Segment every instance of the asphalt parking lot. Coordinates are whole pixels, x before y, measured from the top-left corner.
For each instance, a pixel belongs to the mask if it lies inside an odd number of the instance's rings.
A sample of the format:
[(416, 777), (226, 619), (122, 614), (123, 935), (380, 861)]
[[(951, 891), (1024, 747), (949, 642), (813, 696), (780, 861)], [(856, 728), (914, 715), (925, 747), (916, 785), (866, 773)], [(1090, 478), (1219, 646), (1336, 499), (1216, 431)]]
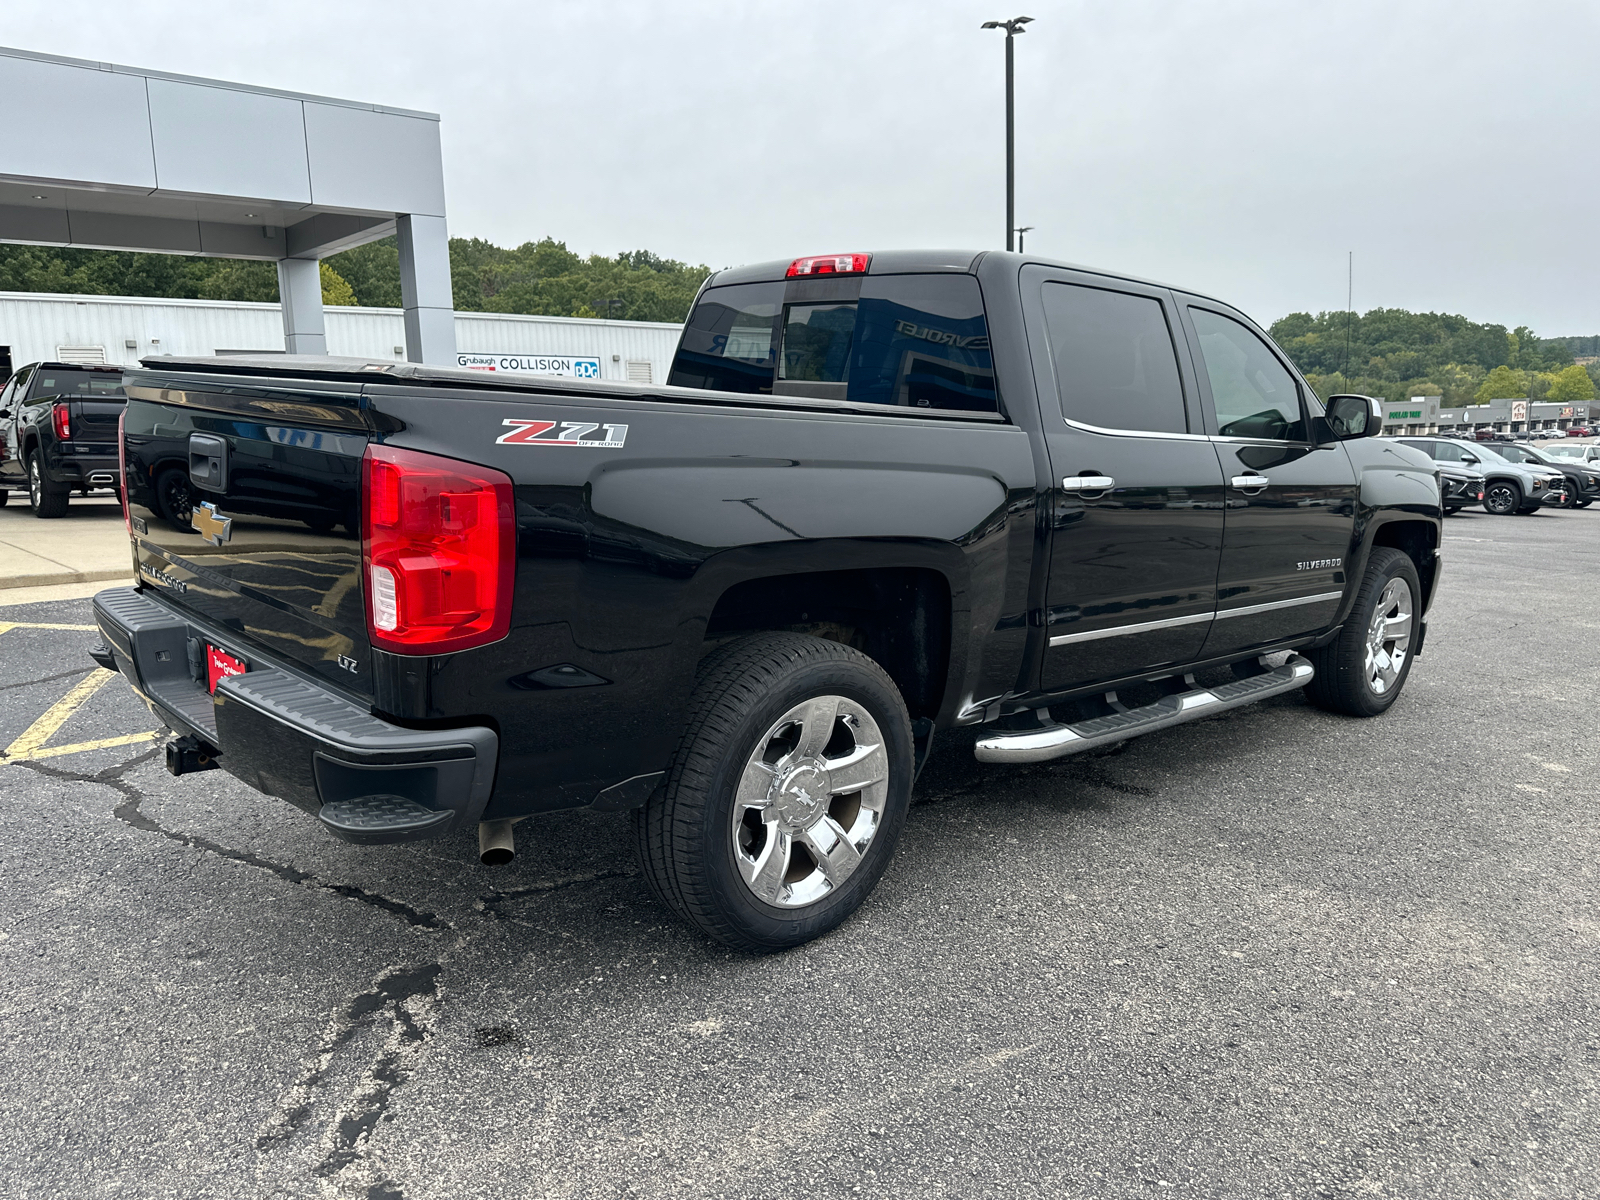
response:
[(87, 600), (0, 608), (0, 970), (1, 974), (0, 1195), (235, 1197), (855, 1196), (1590, 1197), (1600, 1193), (1600, 1048), (1596, 802), (1600, 792), (1600, 510), (1501, 518), (1473, 512), (1448, 520), (1446, 573), (1424, 655), (1392, 712), (1366, 723), (1316, 712), (1297, 694), (1134, 741), (1097, 756), (1030, 768), (979, 766), (966, 736), (949, 736), (926, 771), (897, 860), (863, 913), (824, 941), (769, 959), (734, 957), (665, 917), (635, 872), (626, 817), (563, 814), (520, 824), (515, 864), (483, 869), (470, 839), (408, 847), (354, 848), (219, 772), (173, 780), (156, 758), (155, 723), (118, 677), (92, 674)]

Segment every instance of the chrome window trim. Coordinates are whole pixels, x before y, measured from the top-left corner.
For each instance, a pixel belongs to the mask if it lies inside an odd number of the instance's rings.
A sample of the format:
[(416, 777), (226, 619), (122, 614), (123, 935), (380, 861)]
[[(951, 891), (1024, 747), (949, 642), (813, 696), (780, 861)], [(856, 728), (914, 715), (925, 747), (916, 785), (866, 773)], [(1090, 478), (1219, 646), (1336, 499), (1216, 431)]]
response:
[(1052, 648), (1064, 645), (1152, 631), (1311, 604), (1337, 600), (1343, 597), (1343, 591), (1332, 591), (1260, 604), (1185, 616), (1052, 636), (1048, 644)]
[(1243, 437), (1228, 435), (1208, 435), (1209, 440), (1217, 443), (1238, 444), (1253, 444), (1271, 446), (1308, 446), (1314, 448), (1323, 448), (1323, 444), (1304, 439), (1274, 439)]
[(1217, 619), (1249, 615), (1274, 610), (1341, 599), (1343, 591), (1333, 591), (1260, 604), (1229, 609), (1219, 609), (1215, 614)]
[(1184, 432), (1168, 432), (1099, 427), (1063, 416), (1062, 420), (1068, 426), (1081, 431), (1113, 436), (1125, 436), (1145, 438), (1188, 440), (1204, 441), (1209, 440), (1209, 435)]

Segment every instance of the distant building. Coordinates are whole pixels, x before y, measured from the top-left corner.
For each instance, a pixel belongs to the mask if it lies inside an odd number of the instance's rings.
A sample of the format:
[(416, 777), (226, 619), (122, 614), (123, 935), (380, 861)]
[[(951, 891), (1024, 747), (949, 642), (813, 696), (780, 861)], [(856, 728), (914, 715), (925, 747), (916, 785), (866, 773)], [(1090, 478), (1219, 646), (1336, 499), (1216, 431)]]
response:
[(1529, 401), (1515, 398), (1494, 399), (1485, 404), (1462, 407), (1443, 407), (1439, 396), (1411, 398), (1399, 403), (1384, 402), (1384, 431), (1386, 435), (1421, 435), (1445, 433), (1473, 433), (1484, 427), (1499, 432), (1563, 431), (1573, 426), (1591, 427), (1600, 422), (1600, 402), (1572, 405)]
[[(286, 338), (278, 304), (179, 299), (150, 299), (68, 294), (0, 292), (0, 380), (25, 363), (47, 360), (133, 365), (146, 356), (285, 352)], [(449, 364), (482, 369), (664, 384), (682, 330), (678, 324), (468, 312), (456, 312)], [(406, 362), (404, 314), (400, 309), (325, 307), (327, 354)]]

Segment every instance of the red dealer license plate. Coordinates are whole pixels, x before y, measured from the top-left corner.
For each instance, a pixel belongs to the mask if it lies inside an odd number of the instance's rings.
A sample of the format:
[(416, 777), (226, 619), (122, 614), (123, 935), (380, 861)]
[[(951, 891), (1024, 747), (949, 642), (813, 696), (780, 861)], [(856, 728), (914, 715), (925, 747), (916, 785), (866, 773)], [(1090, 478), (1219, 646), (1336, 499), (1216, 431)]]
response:
[(248, 664), (236, 657), (208, 644), (207, 649), (207, 663), (208, 691), (214, 694), (220, 680), (228, 676), (246, 673), (248, 669)]

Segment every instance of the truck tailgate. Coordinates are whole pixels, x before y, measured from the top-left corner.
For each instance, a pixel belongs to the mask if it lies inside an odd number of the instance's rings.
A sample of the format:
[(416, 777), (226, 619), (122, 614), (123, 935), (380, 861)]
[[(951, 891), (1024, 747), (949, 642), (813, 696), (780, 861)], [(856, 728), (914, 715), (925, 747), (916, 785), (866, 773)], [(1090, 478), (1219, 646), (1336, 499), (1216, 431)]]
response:
[(342, 689), (370, 699), (372, 675), (362, 593), (359, 512), (361, 462), (369, 434), (357, 387), (290, 379), (258, 382), (190, 374), (176, 387), (137, 386), (129, 392), (125, 441), (129, 509), (140, 580), (217, 632), (217, 649), (249, 666), (253, 653), (265, 652), (293, 662)]

